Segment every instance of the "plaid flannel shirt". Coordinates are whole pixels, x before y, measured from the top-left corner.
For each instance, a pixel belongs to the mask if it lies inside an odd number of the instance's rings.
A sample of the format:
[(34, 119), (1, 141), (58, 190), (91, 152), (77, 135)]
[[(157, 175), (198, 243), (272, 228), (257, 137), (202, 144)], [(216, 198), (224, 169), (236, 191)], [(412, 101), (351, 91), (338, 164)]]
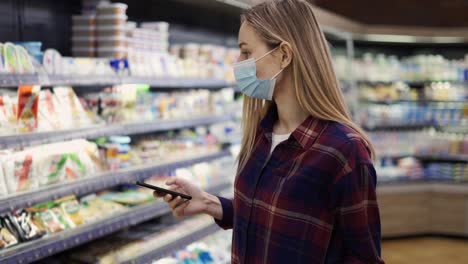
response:
[(254, 149), (250, 159), (242, 171), (237, 175), (234, 186), (234, 200), (219, 197), (223, 211), (223, 219), (215, 221), (224, 229), (233, 228), (232, 263), (262, 263), (266, 264), (305, 263), (380, 263), (384, 263), (380, 256), (381, 251), (380, 238), (380, 219), (376, 196), (376, 173), (366, 147), (357, 134), (349, 128), (339, 123), (321, 120), (309, 117), (292, 133), (289, 139), (279, 144), (270, 156), (271, 141), (274, 122), (278, 119), (276, 109), (274, 106), (262, 121), (257, 133)]

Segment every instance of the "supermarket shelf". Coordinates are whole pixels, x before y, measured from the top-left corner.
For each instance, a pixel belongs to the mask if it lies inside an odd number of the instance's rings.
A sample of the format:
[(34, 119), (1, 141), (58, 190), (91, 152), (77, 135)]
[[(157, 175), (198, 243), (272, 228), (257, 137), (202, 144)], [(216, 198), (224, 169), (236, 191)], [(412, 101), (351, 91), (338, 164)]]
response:
[(467, 101), (457, 100), (428, 100), (423, 99), (419, 100), (378, 100), (380, 101), (374, 100), (361, 100), (365, 103), (374, 104), (379, 104), (388, 105), (404, 103), (424, 104), (435, 103), (467, 103)]
[(363, 125), (363, 128), (368, 131), (375, 131), (396, 130), (415, 130), (433, 127), (436, 126), (432, 123), (416, 123), (412, 124), (398, 124), (378, 125), (371, 126), (367, 125)]
[(94, 138), (119, 134), (124, 134), (126, 135), (169, 130), (206, 125), (232, 120), (231, 115), (227, 114), (226, 115), (197, 117), (188, 119), (170, 120), (159, 120), (148, 122), (144, 122), (121, 124), (102, 125), (70, 130), (62, 130), (46, 132), (41, 132), (0, 136), (0, 148), (9, 148), (22, 147), (43, 144), (81, 138)]
[[(169, 207), (164, 203), (160, 201), (156, 201), (133, 208), (121, 213), (117, 214), (95, 223), (83, 225), (74, 229), (68, 230), (33, 241), (24, 243), (14, 247), (5, 249), (0, 251), (0, 263), (5, 264), (28, 263), (47, 257), (102, 237), (117, 231), (146, 221), (166, 214), (170, 212)], [(231, 183), (224, 182), (207, 189), (208, 192), (216, 194), (229, 187)]]
[(400, 159), (409, 157), (413, 157), (422, 161), (427, 162), (452, 162), (457, 163), (464, 162), (468, 162), (468, 155), (429, 155), (411, 154), (409, 153), (405, 154), (404, 153), (400, 154), (382, 155), (381, 155), (376, 158), (381, 159), (395, 159), (393, 160)]
[(153, 87), (168, 88), (221, 88), (234, 85), (221, 79), (184, 78), (144, 77), (122, 76), (88, 76), (90, 75), (82, 76), (54, 75), (46, 76), (48, 75), (24, 74), (0, 74), (0, 87), (13, 87), (25, 84), (33, 84), (47, 86), (65, 85), (80, 86), (116, 85), (121, 84), (148, 84)]
[(468, 81), (454, 80), (437, 80), (439, 81), (432, 80), (412, 81), (375, 81), (359, 80), (356, 82), (360, 85), (367, 85), (371, 86), (380, 85), (391, 85), (398, 82), (402, 82), (405, 83), (411, 87), (417, 88), (418, 87), (423, 87), (428, 84), (435, 83), (445, 82), (463, 84), (468, 84)]
[(414, 157), (424, 162), (432, 162), (451, 163), (468, 163), (468, 155), (443, 155), (439, 156), (431, 155), (415, 155)]
[(215, 153), (194, 157), (190, 159), (147, 165), (137, 166), (119, 170), (107, 172), (96, 175), (73, 182), (49, 186), (48, 187), (0, 199), (0, 215), (13, 210), (29, 207), (42, 202), (57, 199), (64, 196), (72, 194), (79, 196), (91, 193), (122, 184), (145, 179), (159, 173), (163, 173), (203, 162), (206, 162), (225, 157), (231, 156), (230, 151), (220, 151)]
[(146, 253), (132, 260), (126, 261), (122, 263), (127, 264), (151, 264), (154, 260), (162, 258), (169, 255), (175, 251), (182, 249), (188, 245), (216, 232), (220, 230), (219, 226), (214, 222), (204, 227), (194, 231), (180, 239)]

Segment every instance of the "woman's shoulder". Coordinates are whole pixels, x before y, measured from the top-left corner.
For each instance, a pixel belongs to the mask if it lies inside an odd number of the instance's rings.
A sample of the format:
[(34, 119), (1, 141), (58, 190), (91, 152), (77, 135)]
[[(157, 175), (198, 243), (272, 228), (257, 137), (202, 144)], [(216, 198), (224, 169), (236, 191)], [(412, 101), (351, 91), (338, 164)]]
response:
[(328, 121), (328, 125), (316, 143), (322, 145), (329, 147), (334, 149), (347, 159), (351, 156), (364, 162), (371, 162), (370, 151), (361, 135), (354, 130), (350, 127), (340, 122)]

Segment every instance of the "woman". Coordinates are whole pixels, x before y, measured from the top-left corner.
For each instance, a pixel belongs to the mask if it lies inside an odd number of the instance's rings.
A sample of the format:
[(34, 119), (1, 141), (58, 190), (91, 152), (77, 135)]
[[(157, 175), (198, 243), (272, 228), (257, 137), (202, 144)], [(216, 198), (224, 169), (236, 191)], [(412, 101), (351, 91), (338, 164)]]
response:
[(372, 164), (373, 148), (366, 134), (350, 120), (333, 68), (327, 43), (314, 16), (311, 5), (304, 0), (273, 0), (253, 7), (242, 16), (242, 24), (239, 32), (240, 62), (233, 66), (239, 88), (246, 95), (243, 112), (243, 124), (244, 132), (233, 200), (212, 196), (186, 180), (175, 178), (166, 183), (174, 189), (191, 195), (193, 199), (186, 203), (179, 197), (164, 196), (177, 218), (202, 213), (210, 214), (223, 229), (233, 228), (232, 263), (383, 263), (380, 257), (380, 222), (375, 190), (376, 174)]

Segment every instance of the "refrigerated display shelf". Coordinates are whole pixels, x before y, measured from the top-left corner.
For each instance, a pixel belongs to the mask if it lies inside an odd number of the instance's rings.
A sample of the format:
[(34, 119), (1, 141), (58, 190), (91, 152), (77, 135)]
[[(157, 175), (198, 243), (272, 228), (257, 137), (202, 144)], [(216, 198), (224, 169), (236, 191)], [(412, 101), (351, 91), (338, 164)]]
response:
[(198, 163), (210, 161), (221, 158), (231, 156), (230, 151), (220, 151), (211, 154), (201, 155), (188, 159), (147, 165), (137, 166), (119, 170), (106, 172), (72, 182), (49, 186), (41, 189), (5, 197), (0, 199), (0, 215), (18, 209), (26, 208), (45, 201), (54, 200), (64, 196), (73, 194), (78, 196), (91, 193), (116, 186), (120, 184), (134, 182), (138, 180), (143, 180), (159, 173), (166, 173), (176, 169), (190, 166)]
[(464, 104), (468, 104), (468, 101), (456, 100), (428, 100), (424, 99), (416, 100), (405, 100), (402, 99), (398, 100), (363, 100), (364, 103), (373, 104), (377, 104), (388, 105), (404, 103), (424, 104), (435, 103), (451, 103)]
[(92, 76), (87, 75), (79, 76), (57, 75), (22, 74), (0, 74), (0, 87), (13, 87), (21, 85), (33, 85), (52, 86), (61, 85), (84, 86), (112, 85), (127, 84), (148, 84), (153, 87), (170, 88), (221, 88), (234, 85), (233, 84), (221, 79), (195, 78), (176, 78), (154, 77), (121, 76), (98, 76), (100, 75)]
[(359, 80), (356, 82), (360, 85), (366, 85), (370, 86), (381, 85), (391, 85), (398, 82), (402, 82), (407, 84), (408, 86), (416, 88), (419, 87), (423, 87), (428, 84), (444, 82), (462, 84), (467, 84), (468, 86), (468, 80), (463, 81), (461, 80), (431, 80), (411, 81), (403, 81), (399, 80), (391, 81), (375, 81)]
[(468, 155), (415, 155), (414, 157), (424, 162), (431, 162), (450, 163), (468, 163)]
[(219, 226), (213, 222), (213, 223), (199, 229), (195, 230), (189, 234), (173, 242), (167, 244), (163, 246), (150, 251), (139, 256), (134, 259), (123, 262), (122, 264), (149, 264), (158, 259), (165, 257), (178, 250), (180, 250), (191, 244), (220, 230)]
[(375, 131), (396, 130), (417, 130), (427, 128), (435, 127), (436, 125), (433, 123), (427, 122), (429, 123), (419, 123), (399, 124), (391, 124), (371, 125), (363, 125), (363, 128), (367, 131)]
[[(122, 213), (116, 214), (98, 222), (84, 225), (39, 239), (21, 244), (17, 246), (1, 250), (0, 253), (0, 263), (5, 264), (20, 264), (33, 262), (83, 244), (102, 237), (117, 231), (146, 221), (166, 214), (170, 212), (169, 207), (164, 203), (160, 201), (156, 201), (130, 209)], [(229, 187), (231, 183), (226, 181), (207, 189), (208, 192), (216, 194)]]
[(158, 120), (146, 122), (139, 122), (123, 124), (115, 124), (95, 126), (70, 130), (62, 130), (46, 132), (38, 132), (23, 134), (19, 134), (0, 136), (0, 148), (8, 148), (23, 147), (62, 141), (80, 138), (86, 138), (91, 139), (106, 136), (121, 134), (127, 135), (161, 131), (185, 128), (212, 124), (232, 120), (232, 115), (228, 114), (223, 115), (198, 117), (174, 120)]
[(379, 159), (393, 159), (395, 160), (409, 157), (413, 157), (422, 161), (429, 162), (452, 162), (456, 163), (463, 162), (468, 162), (468, 155), (431, 155), (411, 154), (407, 154), (401, 153), (403, 154), (399, 154), (381, 155), (376, 158)]

